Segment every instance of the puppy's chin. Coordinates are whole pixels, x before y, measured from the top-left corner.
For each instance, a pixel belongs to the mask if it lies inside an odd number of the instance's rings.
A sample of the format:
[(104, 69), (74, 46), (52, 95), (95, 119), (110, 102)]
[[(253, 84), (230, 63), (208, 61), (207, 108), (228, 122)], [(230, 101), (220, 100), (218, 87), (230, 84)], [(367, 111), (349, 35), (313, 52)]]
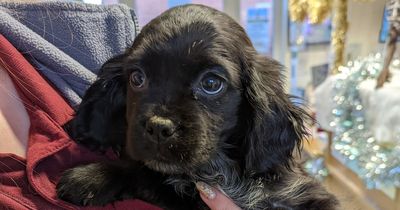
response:
[(168, 174), (180, 174), (184, 172), (184, 170), (180, 165), (172, 163), (168, 163), (156, 160), (147, 160), (143, 163), (149, 168), (156, 171)]

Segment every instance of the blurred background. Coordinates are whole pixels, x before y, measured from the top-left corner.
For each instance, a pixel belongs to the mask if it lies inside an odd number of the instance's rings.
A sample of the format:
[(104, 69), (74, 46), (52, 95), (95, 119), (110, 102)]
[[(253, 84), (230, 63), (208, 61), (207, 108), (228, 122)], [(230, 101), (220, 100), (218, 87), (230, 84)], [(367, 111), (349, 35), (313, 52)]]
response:
[[(332, 18), (330, 13), (322, 23), (312, 24), (307, 21), (297, 22), (290, 21), (288, 0), (80, 0), (86, 3), (99, 4), (108, 4), (123, 3), (134, 9), (138, 17), (139, 25), (144, 26), (153, 18), (172, 7), (189, 3), (206, 5), (227, 13), (244, 27), (257, 50), (261, 53), (274, 58), (285, 64), (288, 69), (288, 77), (290, 81), (288, 88), (302, 96), (312, 81), (313, 74), (308, 69), (330, 63), (332, 59), (330, 47), (332, 27)], [(386, 0), (349, 0), (347, 4), (347, 12), (349, 28), (346, 35), (345, 50), (344, 56), (346, 60), (350, 60), (383, 50), (388, 28), (382, 21)], [(294, 0), (300, 2), (307, 2), (307, 0)], [(313, 2), (326, 2), (317, 0)], [(385, 31), (381, 32), (383, 25)]]

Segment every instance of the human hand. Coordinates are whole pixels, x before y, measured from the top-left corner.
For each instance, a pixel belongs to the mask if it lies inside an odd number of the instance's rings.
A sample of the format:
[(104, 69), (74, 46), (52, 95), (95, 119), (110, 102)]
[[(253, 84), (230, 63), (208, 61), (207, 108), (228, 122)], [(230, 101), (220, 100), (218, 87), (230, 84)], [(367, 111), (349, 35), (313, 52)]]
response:
[(220, 191), (202, 182), (196, 182), (196, 187), (199, 191), (200, 192), (200, 196), (205, 203), (209, 206), (211, 210), (241, 210), (234, 202)]

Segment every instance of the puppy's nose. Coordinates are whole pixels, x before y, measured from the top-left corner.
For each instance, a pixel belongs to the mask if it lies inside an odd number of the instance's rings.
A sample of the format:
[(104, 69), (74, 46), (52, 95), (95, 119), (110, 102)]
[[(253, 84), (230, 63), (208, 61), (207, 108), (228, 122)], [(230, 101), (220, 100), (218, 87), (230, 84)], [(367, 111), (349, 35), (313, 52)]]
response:
[(147, 122), (146, 123), (146, 129), (147, 133), (156, 138), (160, 141), (166, 140), (171, 136), (172, 136), (175, 131), (175, 126), (173, 122), (169, 119), (158, 116), (154, 116), (150, 118), (149, 118)]

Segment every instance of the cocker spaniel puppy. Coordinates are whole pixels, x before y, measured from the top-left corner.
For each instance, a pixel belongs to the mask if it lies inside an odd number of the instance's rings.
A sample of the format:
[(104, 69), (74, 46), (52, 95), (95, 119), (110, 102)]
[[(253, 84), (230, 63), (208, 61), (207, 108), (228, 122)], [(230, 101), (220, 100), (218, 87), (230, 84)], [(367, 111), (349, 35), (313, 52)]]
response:
[(338, 209), (338, 201), (316, 181), (304, 174), (293, 160), (292, 154), (307, 133), (304, 123), (307, 116), (301, 108), (292, 104), (289, 97), (284, 91), (282, 76), (282, 66), (277, 62), (258, 54), (241, 26), (225, 14), (208, 7), (196, 5), (189, 5), (170, 9), (146, 25), (126, 53), (110, 60), (104, 65), (98, 79), (88, 90), (73, 120), (66, 126), (72, 138), (90, 147), (103, 149), (111, 147), (122, 153), (119, 161), (94, 163), (70, 169), (65, 172), (57, 186), (58, 198), (80, 205), (101, 205), (127, 198), (138, 198), (168, 209), (207, 209), (195, 189), (195, 181), (201, 181), (220, 188), (242, 209)]

